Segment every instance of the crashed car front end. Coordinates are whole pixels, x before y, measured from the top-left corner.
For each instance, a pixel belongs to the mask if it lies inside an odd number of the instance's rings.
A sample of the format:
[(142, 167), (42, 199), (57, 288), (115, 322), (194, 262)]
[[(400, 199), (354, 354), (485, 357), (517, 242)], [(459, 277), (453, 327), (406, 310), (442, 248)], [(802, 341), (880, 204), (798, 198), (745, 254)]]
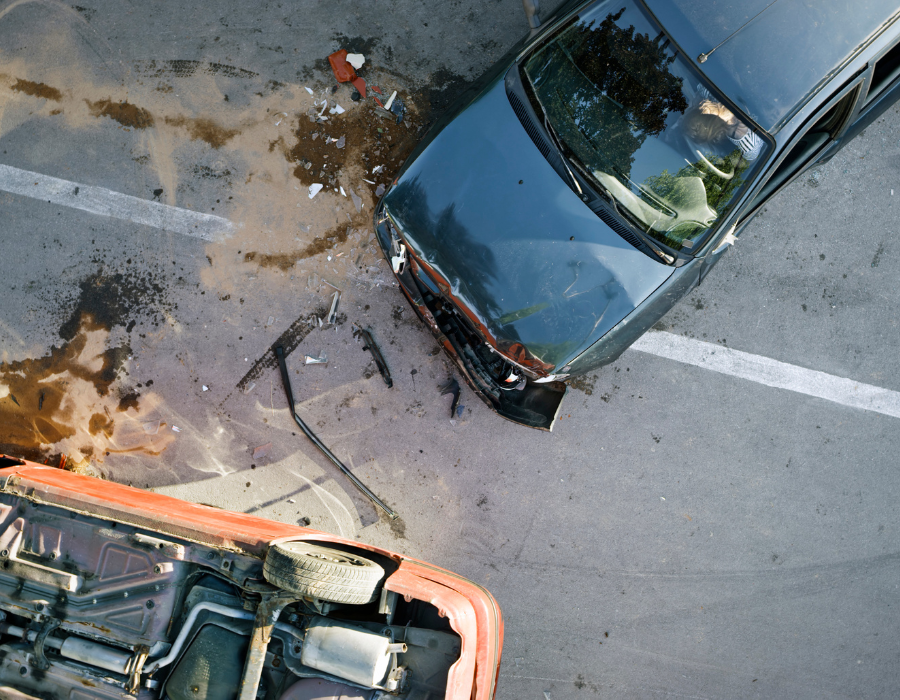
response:
[(375, 227), (377, 238), (407, 299), (447, 353), (454, 360), (469, 385), (478, 396), (500, 415), (514, 422), (545, 430), (552, 430), (567, 388), (561, 380), (567, 375), (551, 375), (553, 368), (531, 355), (522, 343), (507, 343), (502, 351), (497, 340), (472, 312), (453, 295), (452, 285), (413, 253), (382, 203), (376, 215)]
[[(502, 644), (502, 622), (496, 602), (482, 587), (453, 573), (386, 551), (312, 530), (178, 500), (0, 455), (0, 542), (0, 697), (18, 700), (59, 697), (77, 700), (298, 700), (406, 698), (491, 699), (494, 694)], [(338, 573), (321, 576), (322, 565)]]

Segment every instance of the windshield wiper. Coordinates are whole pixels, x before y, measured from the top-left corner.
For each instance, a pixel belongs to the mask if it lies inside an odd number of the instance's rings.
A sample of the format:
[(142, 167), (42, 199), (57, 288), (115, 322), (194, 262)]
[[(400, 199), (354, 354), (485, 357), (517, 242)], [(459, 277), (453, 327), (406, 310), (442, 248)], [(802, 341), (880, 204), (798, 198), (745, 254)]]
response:
[(547, 132), (551, 138), (551, 140), (559, 155), (562, 163), (580, 197), (584, 198), (584, 194), (579, 182), (570, 168), (560, 140), (555, 130), (550, 122), (547, 112), (543, 104), (537, 100), (542, 112), (544, 119), (544, 125)]

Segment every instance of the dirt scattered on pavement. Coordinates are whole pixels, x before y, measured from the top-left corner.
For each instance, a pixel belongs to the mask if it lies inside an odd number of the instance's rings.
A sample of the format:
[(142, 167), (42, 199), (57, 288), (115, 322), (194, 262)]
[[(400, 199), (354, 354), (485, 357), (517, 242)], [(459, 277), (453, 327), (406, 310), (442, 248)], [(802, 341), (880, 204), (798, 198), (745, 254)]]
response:
[(581, 375), (568, 380), (567, 384), (572, 388), (582, 392), (588, 396), (592, 395), (596, 385), (597, 377), (596, 375)]
[(35, 82), (21, 79), (17, 79), (16, 83), (11, 86), (11, 89), (28, 95), (53, 101), (58, 102), (62, 99), (62, 94), (60, 90), (40, 82)]
[(124, 126), (139, 129), (145, 129), (153, 126), (155, 122), (153, 116), (147, 110), (125, 101), (121, 102), (115, 102), (108, 98), (103, 100), (93, 101), (85, 100), (93, 117), (108, 117)]
[(402, 518), (399, 517), (392, 519), (383, 512), (379, 514), (380, 521), (389, 525), (392, 535), (397, 539), (407, 539), (406, 534), (406, 525)]
[[(401, 124), (369, 100), (342, 114), (329, 116), (327, 122), (317, 122), (309, 115), (300, 115), (293, 136), (297, 141), (289, 148), (282, 146), (283, 153), (289, 162), (295, 165), (293, 174), (303, 184), (307, 186), (316, 182), (333, 186), (338, 182), (340, 173), (351, 165), (361, 166), (366, 179), (374, 180), (372, 170), (380, 166), (383, 172), (395, 173), (416, 144), (419, 124), (415, 113), (411, 113)], [(336, 147), (342, 137), (345, 144), (343, 148)], [(409, 100), (408, 95), (398, 95), (398, 99)]]
[(190, 118), (182, 116), (166, 117), (165, 122), (169, 125), (183, 129), (187, 132), (191, 140), (202, 140), (215, 149), (219, 149), (240, 133), (240, 129), (228, 129), (208, 118), (204, 117)]

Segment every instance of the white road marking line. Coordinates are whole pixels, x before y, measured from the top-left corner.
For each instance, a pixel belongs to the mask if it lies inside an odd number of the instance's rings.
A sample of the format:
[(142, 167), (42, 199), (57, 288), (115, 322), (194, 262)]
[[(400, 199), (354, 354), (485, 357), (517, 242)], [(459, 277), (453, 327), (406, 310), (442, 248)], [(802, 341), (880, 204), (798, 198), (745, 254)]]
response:
[(209, 241), (218, 241), (234, 232), (236, 225), (224, 218), (158, 203), (127, 195), (100, 187), (85, 185), (0, 164), (0, 190), (74, 208), (91, 213), (141, 224)]
[(649, 332), (632, 345), (632, 349), (777, 388), (785, 389), (849, 406), (900, 418), (900, 392), (894, 391), (740, 351), (711, 343), (688, 338), (665, 332)]

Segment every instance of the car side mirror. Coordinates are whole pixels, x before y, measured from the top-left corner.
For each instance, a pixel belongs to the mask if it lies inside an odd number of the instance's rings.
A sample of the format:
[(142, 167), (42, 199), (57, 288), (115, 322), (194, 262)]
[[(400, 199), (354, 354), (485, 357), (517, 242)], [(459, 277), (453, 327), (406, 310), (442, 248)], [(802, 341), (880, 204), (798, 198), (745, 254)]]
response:
[(526, 16), (532, 35), (536, 33), (537, 29), (541, 26), (541, 21), (539, 17), (539, 13), (540, 9), (539, 4), (539, 0), (523, 0), (523, 5)]

